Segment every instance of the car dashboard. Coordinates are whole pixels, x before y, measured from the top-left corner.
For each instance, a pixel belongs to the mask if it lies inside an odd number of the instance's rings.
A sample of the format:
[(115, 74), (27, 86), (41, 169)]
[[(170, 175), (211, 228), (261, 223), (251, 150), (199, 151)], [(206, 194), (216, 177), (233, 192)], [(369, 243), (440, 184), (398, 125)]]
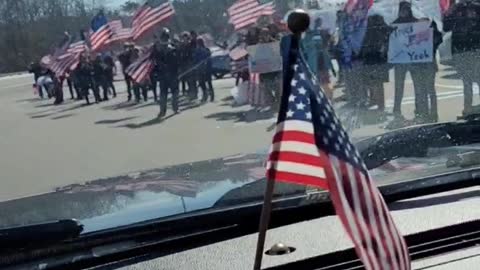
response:
[[(337, 265), (328, 265), (313, 258), (323, 254), (331, 254), (337, 251), (352, 248), (352, 244), (343, 230), (339, 220), (336, 216), (329, 216), (271, 229), (267, 232), (266, 248), (278, 243), (282, 243), (296, 250), (288, 254), (274, 256), (264, 255), (262, 269), (362, 269), (362, 267), (352, 267)], [(480, 219), (480, 212), (477, 206), (480, 205), (480, 187), (473, 187), (405, 200), (396, 202), (389, 205), (396, 223), (403, 235), (411, 235), (444, 227), (474, 221)], [(149, 269), (183, 269), (187, 270), (214, 269), (253, 269), (253, 263), (257, 238), (257, 234), (250, 234), (241, 237), (157, 258), (144, 258), (126, 261), (108, 266), (108, 268), (100, 267), (95, 269), (117, 269), (126, 270)], [(415, 259), (415, 252), (411, 252), (413, 269), (477, 269), (480, 261), (480, 248), (476, 246), (443, 253), (420, 259)]]

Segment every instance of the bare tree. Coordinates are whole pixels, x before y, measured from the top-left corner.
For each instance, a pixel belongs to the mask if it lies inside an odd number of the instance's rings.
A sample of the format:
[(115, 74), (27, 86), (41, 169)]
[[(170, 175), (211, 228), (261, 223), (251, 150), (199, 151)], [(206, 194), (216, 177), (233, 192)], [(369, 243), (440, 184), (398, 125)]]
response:
[(121, 6), (121, 11), (125, 14), (130, 15), (134, 13), (140, 6), (140, 3), (136, 1), (130, 0), (126, 2)]
[[(54, 45), (58, 43), (65, 30), (75, 35), (82, 28), (87, 28), (91, 19), (98, 9), (107, 5), (109, 0), (0, 0), (0, 72), (8, 72), (24, 70), (26, 65), (31, 61), (37, 60), (50, 51)], [(228, 22), (227, 8), (237, 0), (178, 0), (173, 2), (177, 14), (169, 23), (158, 25), (158, 29), (164, 26), (170, 27), (173, 32), (194, 30), (201, 33), (206, 32), (210, 33), (217, 38), (226, 38), (233, 32), (233, 28)], [(132, 15), (140, 6), (141, 0), (127, 0), (117, 11), (106, 9), (106, 13), (110, 19), (114, 19)], [(277, 8), (283, 12), (288, 8), (287, 0), (275, 0)], [(150, 0), (149, 3), (158, 4), (167, 0)]]
[(0, 72), (11, 72), (25, 69), (25, 67), (30, 61), (37, 60), (51, 50), (52, 45), (58, 42), (65, 30), (76, 34), (81, 26), (87, 26), (89, 21), (92, 17), (93, 11), (93, 7), (89, 6), (86, 0), (2, 0), (0, 3)]

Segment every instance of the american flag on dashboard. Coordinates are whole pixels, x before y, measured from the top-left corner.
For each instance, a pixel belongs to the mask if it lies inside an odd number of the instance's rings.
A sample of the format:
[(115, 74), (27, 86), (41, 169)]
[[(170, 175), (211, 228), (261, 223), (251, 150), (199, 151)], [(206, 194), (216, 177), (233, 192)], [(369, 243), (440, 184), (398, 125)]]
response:
[(334, 112), (333, 108), (325, 94), (319, 88), (315, 79), (309, 71), (303, 59), (299, 57), (294, 65), (287, 75), (291, 79), (289, 88), (285, 89), (276, 130), (267, 164), (267, 175), (268, 179), (290, 182), (303, 185), (315, 186), (329, 190), (334, 207), (344, 227), (354, 244), (357, 253), (367, 270), (395, 269), (406, 270), (410, 269), (410, 259), (403, 237), (397, 229), (382, 197), (374, 182), (370, 177), (365, 165)]
[(151, 58), (151, 49), (150, 49), (146, 52), (135, 61), (126, 69), (126, 73), (137, 83), (141, 83), (148, 79), (149, 76), (154, 66), (153, 62)]
[(156, 7), (152, 7), (148, 2), (138, 9), (134, 15), (132, 23), (132, 33), (135, 40), (137, 39), (146, 32), (158, 24), (168, 19), (174, 15), (175, 11), (173, 6), (171, 2), (167, 2)]
[(98, 50), (109, 43), (111, 38), (113, 34), (113, 32), (110, 25), (104, 16), (105, 15), (98, 15), (104, 17), (100, 19), (94, 18), (98, 23), (96, 23), (92, 22), (92, 32), (90, 35), (90, 41), (93, 52)]
[(230, 17), (229, 22), (234, 25), (236, 31), (238, 30), (256, 23), (259, 18), (264, 15), (273, 15), (275, 12), (275, 6), (273, 1), (268, 3), (262, 4), (259, 3), (258, 0), (237, 0), (227, 11)]

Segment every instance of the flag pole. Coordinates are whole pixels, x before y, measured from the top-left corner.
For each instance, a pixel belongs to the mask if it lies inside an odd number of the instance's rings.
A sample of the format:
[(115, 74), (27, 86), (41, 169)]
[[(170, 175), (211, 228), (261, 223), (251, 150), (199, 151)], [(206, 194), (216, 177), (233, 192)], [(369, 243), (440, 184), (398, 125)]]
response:
[[(275, 179), (271, 177), (267, 176), (267, 183), (259, 226), (259, 232), (256, 249), (254, 265), (253, 270), (260, 270), (261, 266), (265, 243), (266, 235), (270, 219), (272, 207), (272, 201), (275, 184)], [(288, 16), (288, 27), (293, 34), (291, 38), (290, 48), (288, 48), (288, 61), (287, 65), (289, 69), (293, 65), (297, 56), (299, 49), (299, 43), (303, 32), (307, 30), (310, 22), (309, 15), (304, 10), (296, 9)], [(292, 76), (283, 76), (284, 80), (283, 84), (284, 86), (282, 97), (282, 104), (288, 101), (289, 91), (286, 91), (285, 85), (289, 84)], [(279, 114), (283, 112), (281, 108)], [(288, 71), (283, 70), (284, 74)]]

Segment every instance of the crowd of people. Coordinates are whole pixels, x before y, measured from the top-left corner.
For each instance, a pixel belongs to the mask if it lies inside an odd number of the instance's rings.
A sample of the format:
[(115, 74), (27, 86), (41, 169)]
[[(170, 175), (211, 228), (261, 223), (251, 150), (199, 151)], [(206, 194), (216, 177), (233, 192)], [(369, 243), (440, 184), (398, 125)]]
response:
[[(54, 104), (60, 104), (64, 102), (63, 91), (63, 85), (66, 80), (71, 99), (84, 100), (90, 105), (90, 97), (92, 93), (96, 104), (117, 96), (114, 80), (117, 69), (115, 63), (117, 59), (120, 63), (126, 85), (128, 97), (128, 101), (142, 102), (148, 100), (149, 92), (153, 92), (153, 98), (160, 103), (159, 118), (166, 115), (168, 93), (172, 95), (171, 101), (174, 113), (179, 113), (178, 101), (180, 88), (183, 95), (187, 96), (191, 101), (199, 98), (199, 87), (202, 91), (201, 102), (214, 101), (215, 97), (212, 81), (211, 51), (206, 46), (204, 40), (193, 31), (181, 33), (180, 38), (172, 38), (169, 30), (165, 27), (155, 39), (154, 45), (141, 48), (130, 42), (125, 43), (123, 51), (116, 55), (112, 52), (94, 54), (85, 52), (80, 55), (79, 62), (75, 69), (60, 77), (55, 76), (48, 66), (40, 62), (32, 63), (29, 67), (29, 71), (34, 74), (35, 86), (40, 97), (56, 98)], [(153, 64), (146, 79), (139, 82), (133, 80), (126, 70), (143, 55), (148, 56)]]
[[(436, 22), (430, 18), (418, 18), (413, 15), (411, 2), (405, 1), (400, 2), (398, 17), (391, 24), (387, 23), (382, 15), (373, 13), (368, 15), (364, 37), (354, 49), (345, 39), (349, 28), (345, 26), (352, 19), (343, 11), (337, 12), (337, 28), (334, 34), (323, 26), (321, 17), (313, 18), (312, 25), (301, 40), (301, 48), (310, 68), (317, 76), (324, 91), (333, 101), (342, 100), (352, 107), (378, 112), (378, 119), (386, 119), (385, 94), (384, 83), (389, 81), (389, 70), (394, 69), (394, 98), (393, 111), (394, 119), (388, 126), (394, 128), (404, 126), (406, 121), (402, 112), (402, 102), (404, 94), (406, 74), (410, 73), (413, 82), (415, 103), (413, 123), (438, 122), (438, 109), (435, 82), (438, 66), (436, 57), (432, 57), (430, 62), (393, 64), (388, 63), (389, 40), (396, 24), (427, 21), (432, 29), (433, 35), (433, 56), (443, 41), (443, 35), (440, 30), (452, 32), (452, 43), (453, 65), (461, 78), (464, 89), (464, 113), (471, 113), (474, 109), (472, 98), (473, 94), (472, 83), (480, 83), (480, 64), (478, 51), (480, 47), (480, 5), (472, 1), (467, 1), (455, 4), (443, 15), (443, 29), (439, 29)], [(62, 84), (66, 81), (72, 99), (85, 99), (88, 104), (90, 91), (97, 103), (117, 95), (113, 79), (116, 72), (115, 62), (116, 58), (121, 63), (129, 100), (133, 99), (137, 102), (148, 99), (148, 93), (153, 91), (153, 97), (160, 105), (159, 117), (165, 116), (167, 108), (167, 98), (170, 93), (174, 113), (179, 113), (178, 98), (181, 93), (191, 100), (199, 99), (199, 89), (202, 89), (201, 102), (214, 101), (215, 95), (212, 83), (212, 69), (211, 52), (203, 40), (194, 31), (186, 32), (173, 36), (168, 29), (163, 29), (150, 49), (150, 56), (153, 62), (153, 67), (147, 80), (140, 83), (134, 81), (126, 71), (144, 53), (132, 43), (126, 43), (123, 51), (117, 55), (111, 54), (94, 55), (82, 54), (78, 67), (63, 77), (55, 78), (48, 69), (37, 63), (30, 65), (30, 71), (34, 74), (40, 97), (47, 95), (56, 98), (55, 103), (59, 105), (63, 100)], [(280, 42), (282, 36), (287, 33), (274, 24), (257, 25), (239, 34), (238, 43), (227, 49), (250, 46), (265, 43)], [(281, 98), (281, 71), (258, 74), (258, 92), (263, 96), (261, 105), (271, 105), (276, 108)], [(241, 79), (246, 82), (253, 80), (246, 64), (233, 72), (237, 79), (237, 85)], [(344, 96), (335, 95), (331, 75), (336, 76), (335, 84), (343, 85)], [(248, 62), (248, 54), (232, 62)], [(332, 64), (335, 59), (338, 65)]]
[[(399, 5), (399, 15), (390, 26), (381, 15), (373, 13), (368, 16), (366, 32), (361, 45), (357, 50), (353, 50), (349, 63), (344, 63), (346, 48), (340, 41), (335, 48), (337, 58), (341, 71), (345, 75), (343, 80), (345, 84), (345, 94), (344, 99), (349, 103), (358, 107), (369, 108), (376, 107), (379, 119), (385, 119), (385, 94), (384, 83), (389, 82), (389, 70), (394, 69), (394, 99), (393, 110), (394, 120), (388, 124), (387, 128), (395, 128), (403, 126), (410, 122), (406, 120), (402, 113), (402, 103), (404, 92), (406, 74), (409, 73), (413, 82), (415, 105), (413, 123), (438, 122), (438, 109), (435, 83), (438, 67), (436, 53), (443, 40), (443, 35), (435, 21), (430, 18), (418, 18), (414, 16), (411, 2), (403, 1)], [(480, 49), (480, 5), (473, 1), (462, 1), (451, 6), (449, 10), (442, 16), (443, 32), (452, 32), (451, 42), (452, 46), (453, 67), (463, 82), (464, 94), (464, 107), (463, 114), (472, 113), (475, 109), (472, 100), (472, 84), (480, 82), (480, 66), (478, 50)], [(395, 24), (420, 22), (429, 21), (433, 34), (433, 56), (431, 61), (420, 63), (407, 63), (389, 64), (387, 57), (390, 35), (395, 29)], [(349, 20), (344, 12), (338, 12), (338, 21), (340, 25)]]
[(394, 121), (389, 125), (393, 128), (403, 126), (405, 121), (401, 110), (404, 93), (406, 74), (409, 72), (413, 82), (415, 99), (415, 123), (438, 122), (437, 99), (435, 89), (435, 75), (438, 69), (435, 56), (430, 62), (389, 64), (387, 57), (390, 35), (395, 29), (394, 24), (428, 21), (433, 32), (433, 50), (432, 55), (436, 55), (437, 50), (442, 41), (442, 35), (434, 21), (428, 18), (417, 18), (413, 16), (411, 2), (404, 1), (400, 3), (398, 16), (391, 25), (387, 24), (382, 16), (378, 14), (373, 14), (368, 17), (365, 36), (359, 49), (352, 54), (350, 67), (340, 66), (346, 69), (346, 100), (359, 107), (375, 107), (378, 113), (379, 118), (385, 118), (385, 104), (384, 83), (389, 82), (389, 71), (392, 67), (394, 71), (394, 104), (393, 109)]

